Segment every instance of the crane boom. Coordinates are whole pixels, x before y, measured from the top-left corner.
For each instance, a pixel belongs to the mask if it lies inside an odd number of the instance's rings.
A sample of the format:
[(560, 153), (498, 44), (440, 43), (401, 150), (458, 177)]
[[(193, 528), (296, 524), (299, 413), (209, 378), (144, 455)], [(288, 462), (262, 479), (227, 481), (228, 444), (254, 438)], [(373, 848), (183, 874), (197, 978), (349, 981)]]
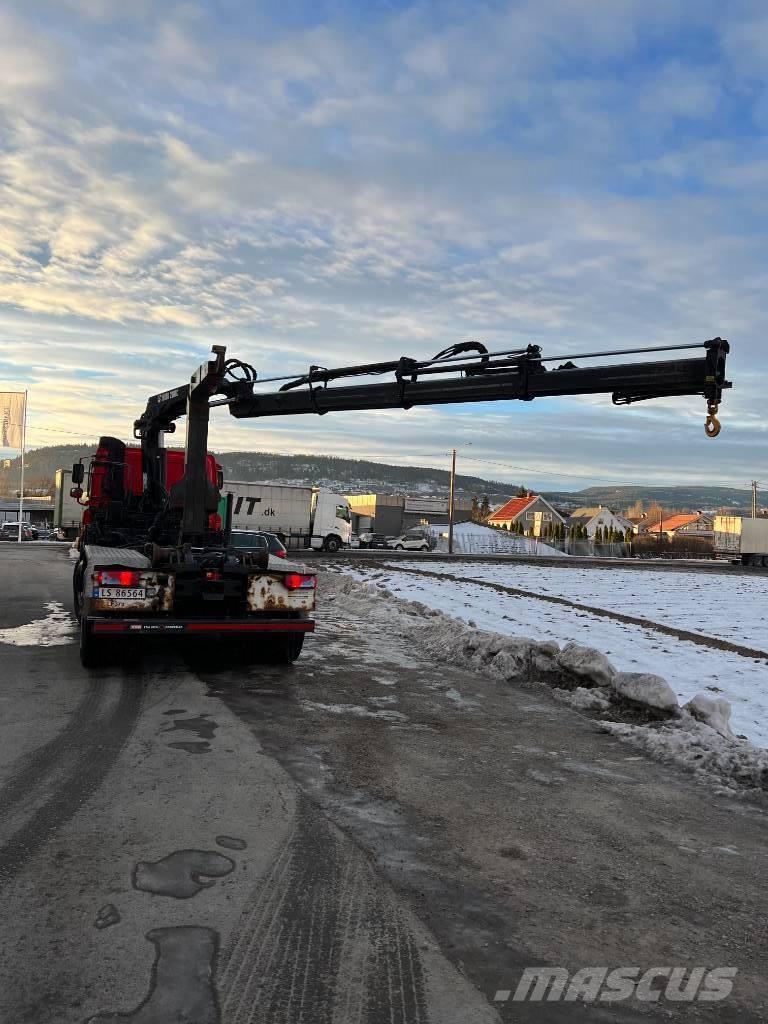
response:
[[(576, 367), (570, 359), (549, 370), (546, 364), (558, 359), (542, 356), (540, 346), (494, 353), (475, 341), (455, 345), (424, 361), (409, 358), (330, 369), (313, 365), (306, 374), (259, 381), (253, 366), (235, 359), (225, 359), (225, 347), (213, 346), (213, 358), (199, 367), (188, 384), (151, 397), (142, 416), (135, 422), (134, 435), (141, 440), (148, 500), (163, 490), (161, 434), (175, 430), (175, 419), (187, 414), (186, 471), (183, 487), (177, 489), (176, 502), (183, 510), (181, 538), (196, 539), (205, 535), (205, 514), (211, 500), (202, 493), (205, 486), (203, 460), (206, 451), (210, 408), (226, 405), (235, 419), (413, 407), (508, 400), (530, 401), (539, 398), (601, 394), (610, 394), (615, 405), (654, 399), (701, 395), (707, 402), (706, 433), (713, 437), (721, 431), (717, 413), (724, 390), (732, 386), (724, 375), (730, 343), (718, 337), (700, 344), (592, 353), (593, 358), (697, 349), (700, 355)], [(389, 380), (346, 383), (350, 378), (386, 376)], [(278, 390), (258, 390), (262, 383), (283, 382)]]

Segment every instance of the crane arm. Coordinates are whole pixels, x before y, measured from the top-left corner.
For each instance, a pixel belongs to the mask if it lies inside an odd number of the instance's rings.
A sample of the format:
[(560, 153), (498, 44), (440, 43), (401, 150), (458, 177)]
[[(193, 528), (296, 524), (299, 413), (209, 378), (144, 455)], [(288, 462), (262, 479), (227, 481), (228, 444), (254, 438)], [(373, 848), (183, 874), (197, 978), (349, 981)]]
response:
[[(134, 435), (141, 440), (147, 497), (156, 503), (164, 492), (162, 434), (175, 430), (175, 420), (187, 414), (185, 477), (170, 499), (184, 510), (180, 537), (199, 541), (205, 537), (206, 516), (213, 499), (204, 475), (210, 408), (225, 405), (236, 419), (344, 411), (357, 411), (507, 400), (531, 401), (535, 398), (600, 394), (610, 394), (615, 405), (659, 398), (698, 395), (707, 401), (706, 433), (714, 437), (721, 431), (717, 413), (723, 391), (731, 386), (724, 373), (730, 343), (718, 337), (700, 344), (607, 352), (595, 352), (573, 357), (581, 359), (698, 350), (699, 355), (579, 367), (561, 357), (543, 357), (539, 346), (493, 353), (476, 341), (457, 344), (424, 361), (409, 358), (329, 369), (312, 365), (306, 374), (259, 381), (252, 365), (226, 358), (224, 346), (213, 346), (213, 358), (199, 367), (187, 385), (150, 397), (143, 415), (134, 424)], [(358, 377), (389, 377), (385, 380), (344, 383)], [(263, 384), (281, 382), (279, 390), (259, 390)], [(547, 364), (561, 362), (550, 370)]]

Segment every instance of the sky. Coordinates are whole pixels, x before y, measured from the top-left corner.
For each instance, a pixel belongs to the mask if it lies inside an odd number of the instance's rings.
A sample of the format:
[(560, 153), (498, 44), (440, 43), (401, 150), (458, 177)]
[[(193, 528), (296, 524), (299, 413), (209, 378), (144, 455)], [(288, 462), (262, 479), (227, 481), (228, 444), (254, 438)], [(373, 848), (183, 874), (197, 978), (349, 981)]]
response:
[(768, 475), (765, 459), (768, 185), (768, 6), (760, 0), (517, 0), (513, 2), (348, 2), (32, 0), (0, 8), (0, 390), (29, 389), (29, 445), (86, 442), (106, 432), (127, 438), (149, 395), (184, 382), (216, 343), (254, 364), (262, 377), (399, 356), (428, 357), (458, 341), (477, 338), (493, 349), (539, 344), (546, 355), (635, 346), (690, 344), (720, 335), (732, 342), (722, 435), (706, 439), (704, 399), (688, 398), (614, 409), (609, 397), (242, 421), (217, 413), (211, 426), (213, 448), (332, 454), (444, 467), (448, 450), (460, 445), (460, 471), (566, 490), (607, 483), (742, 485)]

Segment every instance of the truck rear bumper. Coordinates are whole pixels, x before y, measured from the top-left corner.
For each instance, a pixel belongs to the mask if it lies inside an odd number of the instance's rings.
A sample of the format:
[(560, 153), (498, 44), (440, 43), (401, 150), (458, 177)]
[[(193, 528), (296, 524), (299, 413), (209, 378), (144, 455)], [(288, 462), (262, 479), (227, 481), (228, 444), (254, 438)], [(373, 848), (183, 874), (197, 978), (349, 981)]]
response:
[(295, 619), (279, 618), (261, 619), (254, 621), (236, 620), (158, 619), (107, 619), (89, 616), (86, 620), (95, 634), (137, 634), (168, 635), (214, 633), (240, 634), (289, 632), (294, 633), (306, 633), (315, 631), (315, 623), (313, 619)]

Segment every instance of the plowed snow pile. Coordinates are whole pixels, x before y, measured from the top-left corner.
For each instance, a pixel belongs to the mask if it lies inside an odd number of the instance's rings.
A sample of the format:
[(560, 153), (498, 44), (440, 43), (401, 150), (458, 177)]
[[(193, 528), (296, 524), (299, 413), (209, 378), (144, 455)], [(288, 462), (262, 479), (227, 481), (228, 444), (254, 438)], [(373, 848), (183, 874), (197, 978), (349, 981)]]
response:
[(444, 662), (461, 665), (507, 684), (551, 686), (572, 704), (603, 720), (602, 727), (665, 760), (675, 761), (727, 793), (763, 795), (768, 788), (768, 753), (743, 739), (733, 737), (729, 725), (730, 707), (726, 701), (700, 694), (682, 708), (671, 686), (662, 676), (644, 672), (619, 672), (603, 652), (571, 641), (562, 647), (555, 642), (476, 629), (474, 622), (463, 622), (420, 601), (409, 601), (395, 596), (383, 583), (364, 582), (345, 571), (324, 577), (336, 601), (348, 603), (350, 612), (369, 614), (389, 623), (393, 631), (412, 639), (416, 646)]

